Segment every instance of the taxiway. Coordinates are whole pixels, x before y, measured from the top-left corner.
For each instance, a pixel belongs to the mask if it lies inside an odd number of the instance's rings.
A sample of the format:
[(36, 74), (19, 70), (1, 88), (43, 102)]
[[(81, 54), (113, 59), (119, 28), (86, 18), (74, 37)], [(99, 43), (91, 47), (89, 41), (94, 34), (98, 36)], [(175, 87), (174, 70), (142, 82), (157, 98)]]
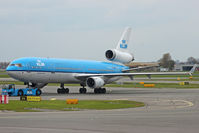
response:
[(74, 98), (83, 99), (126, 99), (130, 100), (141, 101), (147, 105), (145, 107), (137, 108), (126, 109), (108, 110), (95, 110), (56, 112), (52, 111), (52, 112), (23, 113), (11, 112), (0, 112), (0, 131), (4, 133), (8, 133), (12, 132), (19, 133), (26, 133), (28, 132), (33, 133), (37, 132), (48, 133), (60, 133), (64, 132), (77, 133), (130, 133), (134, 132), (137, 133), (145, 133), (143, 132), (152, 133), (188, 133), (197, 133), (199, 130), (198, 122), (199, 124), (199, 89), (168, 89), (146, 88), (107, 88), (107, 94), (93, 94), (91, 89), (87, 94), (78, 94), (78, 87), (70, 87), (70, 94), (66, 94), (60, 95), (56, 94), (56, 87), (52, 86), (46, 86), (43, 91), (42, 99), (49, 99), (53, 98), (60, 99)]

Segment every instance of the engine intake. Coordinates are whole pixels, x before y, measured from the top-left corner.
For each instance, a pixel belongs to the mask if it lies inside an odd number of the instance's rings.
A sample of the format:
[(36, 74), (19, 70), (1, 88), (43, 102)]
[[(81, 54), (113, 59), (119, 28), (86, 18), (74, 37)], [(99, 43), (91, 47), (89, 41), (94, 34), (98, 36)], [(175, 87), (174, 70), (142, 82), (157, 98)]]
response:
[(134, 60), (134, 58), (132, 54), (125, 52), (119, 51), (115, 49), (111, 50), (107, 50), (105, 54), (105, 55), (108, 60), (122, 63), (128, 63)]
[(114, 59), (116, 55), (114, 51), (110, 50), (107, 50), (105, 54), (106, 54), (106, 58), (110, 60), (113, 60)]
[(99, 77), (91, 77), (87, 79), (86, 82), (87, 86), (91, 88), (99, 88), (103, 86), (104, 86), (105, 83), (103, 79)]

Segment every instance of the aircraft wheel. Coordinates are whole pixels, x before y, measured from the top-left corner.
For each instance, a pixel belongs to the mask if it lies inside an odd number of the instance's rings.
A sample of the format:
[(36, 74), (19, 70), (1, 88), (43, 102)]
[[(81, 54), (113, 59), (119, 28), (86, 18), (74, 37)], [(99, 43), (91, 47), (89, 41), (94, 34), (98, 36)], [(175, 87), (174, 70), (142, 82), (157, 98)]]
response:
[(101, 91), (104, 95), (106, 92), (106, 88), (102, 88)]
[(101, 93), (105, 94), (106, 93), (106, 89), (104, 88), (95, 88), (94, 91), (95, 94), (103, 94)]
[(65, 93), (69, 93), (69, 89), (68, 88), (64, 88), (63, 91)]
[(10, 96), (13, 94), (10, 92), (7, 94)]
[(82, 95), (83, 92), (84, 95), (87, 91), (86, 88), (80, 88), (79, 91)]
[(86, 88), (83, 88), (83, 92), (84, 94), (88, 91), (87, 90)]
[(99, 88), (95, 88), (94, 91), (95, 94), (99, 94), (100, 93), (100, 89)]
[(23, 96), (24, 92), (23, 94), (23, 90), (20, 89), (18, 92), (18, 96)]
[(98, 90), (101, 95), (103, 93), (103, 89), (101, 88), (98, 89)]
[(42, 93), (43, 92), (39, 89), (37, 90), (36, 91), (36, 96), (40, 96)]
[(83, 93), (83, 88), (80, 88), (79, 91), (79, 93)]
[(65, 94), (65, 89), (63, 88), (60, 89), (60, 94)]
[(61, 94), (61, 89), (59, 87), (57, 90), (58, 95), (59, 94)]

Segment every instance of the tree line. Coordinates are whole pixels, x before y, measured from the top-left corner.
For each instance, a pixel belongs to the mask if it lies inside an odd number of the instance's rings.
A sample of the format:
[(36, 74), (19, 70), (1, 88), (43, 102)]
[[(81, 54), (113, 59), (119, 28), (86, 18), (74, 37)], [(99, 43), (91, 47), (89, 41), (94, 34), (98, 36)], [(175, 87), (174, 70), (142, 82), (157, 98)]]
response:
[[(171, 57), (170, 53), (163, 54), (163, 57), (159, 60), (158, 61), (161, 67), (166, 68), (168, 68), (170, 71), (174, 69), (174, 67), (177, 62), (174, 61)], [(197, 59), (193, 57), (189, 57), (186, 62), (180, 62), (183, 64), (199, 64), (199, 59)]]
[(9, 62), (0, 62), (0, 69), (6, 69), (9, 64)]

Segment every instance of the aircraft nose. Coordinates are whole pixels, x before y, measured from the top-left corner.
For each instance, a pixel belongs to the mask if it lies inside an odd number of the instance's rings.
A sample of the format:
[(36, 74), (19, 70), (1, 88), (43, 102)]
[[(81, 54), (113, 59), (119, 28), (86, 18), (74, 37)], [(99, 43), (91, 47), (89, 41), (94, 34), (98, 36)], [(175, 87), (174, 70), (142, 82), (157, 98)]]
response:
[(6, 69), (7, 73), (10, 69), (11, 70), (9, 65)]
[(14, 78), (16, 75), (16, 74), (13, 70), (15, 69), (11, 66), (8, 66), (6, 69), (6, 71), (9, 76)]

